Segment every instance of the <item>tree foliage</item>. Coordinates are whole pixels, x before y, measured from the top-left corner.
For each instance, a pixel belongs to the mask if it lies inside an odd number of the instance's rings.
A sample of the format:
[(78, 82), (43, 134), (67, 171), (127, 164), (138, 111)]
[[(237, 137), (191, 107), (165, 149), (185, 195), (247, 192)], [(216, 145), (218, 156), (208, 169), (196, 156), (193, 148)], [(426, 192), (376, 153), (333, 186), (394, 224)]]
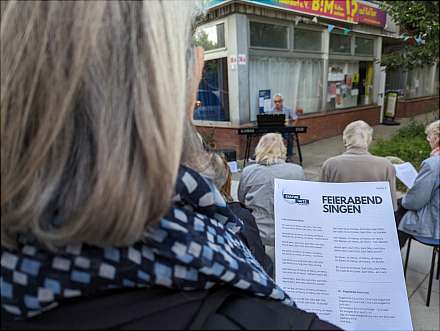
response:
[[(406, 33), (409, 37), (413, 37), (404, 42), (403, 50), (393, 50), (387, 53), (382, 56), (381, 64), (386, 65), (388, 69), (411, 69), (415, 67), (420, 67), (424, 65), (432, 65), (439, 57), (439, 1), (382, 1), (381, 6), (393, 19), (396, 23), (400, 25), (401, 34)], [(416, 43), (415, 37), (424, 39), (424, 43)]]
[(209, 50), (216, 48), (216, 43), (212, 42), (214, 41), (209, 40), (209, 36), (205, 31), (201, 30), (199, 31), (197, 31), (193, 36), (193, 42), (196, 46), (203, 47), (204, 51)]

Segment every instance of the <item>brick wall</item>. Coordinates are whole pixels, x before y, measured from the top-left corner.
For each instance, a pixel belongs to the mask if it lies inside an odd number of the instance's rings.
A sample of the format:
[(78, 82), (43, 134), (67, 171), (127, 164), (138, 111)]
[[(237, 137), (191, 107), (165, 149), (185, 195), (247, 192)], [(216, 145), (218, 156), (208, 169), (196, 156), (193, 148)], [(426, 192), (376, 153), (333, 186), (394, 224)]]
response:
[[(308, 133), (299, 135), (300, 143), (304, 144), (326, 138), (332, 137), (341, 134), (346, 125), (355, 120), (363, 120), (371, 125), (378, 125), (380, 118), (380, 106), (368, 106), (360, 108), (309, 115), (305, 115), (301, 119), (300, 125), (308, 126)], [(242, 136), (238, 135), (238, 127), (209, 127), (201, 125), (197, 125), (197, 130), (203, 135), (212, 134), (215, 142), (215, 149), (232, 149), (236, 151), (238, 159), (244, 158), (246, 143), (246, 136)], [(258, 142), (258, 138), (254, 138), (252, 142), (251, 150), (252, 152)]]
[(410, 117), (432, 111), (436, 110), (440, 108), (439, 102), (439, 96), (432, 97), (425, 97), (409, 99), (399, 99), (397, 104), (396, 115), (397, 118), (401, 118)]

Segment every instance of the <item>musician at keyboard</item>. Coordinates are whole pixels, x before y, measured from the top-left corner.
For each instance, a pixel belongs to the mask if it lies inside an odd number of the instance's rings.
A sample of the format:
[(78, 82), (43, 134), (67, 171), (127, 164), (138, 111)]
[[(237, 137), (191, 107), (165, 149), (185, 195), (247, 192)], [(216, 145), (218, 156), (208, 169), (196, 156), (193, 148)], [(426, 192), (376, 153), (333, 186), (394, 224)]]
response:
[[(286, 125), (292, 125), (297, 126), (299, 121), (299, 115), (303, 114), (303, 109), (298, 108), (294, 112), (292, 108), (284, 107), (283, 102), (283, 97), (280, 93), (276, 93), (274, 97), (274, 106), (271, 111), (271, 113), (284, 113), (286, 117)], [(283, 137), (287, 140), (287, 160), (291, 162), (293, 161), (292, 158), (294, 154), (293, 149), (295, 137), (296, 136), (289, 133), (283, 133)]]

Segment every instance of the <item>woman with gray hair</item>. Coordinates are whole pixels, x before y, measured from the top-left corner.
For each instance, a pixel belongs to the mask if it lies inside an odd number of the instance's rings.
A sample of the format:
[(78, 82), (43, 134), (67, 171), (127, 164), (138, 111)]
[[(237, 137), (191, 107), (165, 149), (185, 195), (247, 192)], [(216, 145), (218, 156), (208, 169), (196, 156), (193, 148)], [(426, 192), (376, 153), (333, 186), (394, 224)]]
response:
[(256, 155), (256, 164), (250, 165), (245, 168), (241, 176), (238, 191), (238, 197), (239, 201), (252, 211), (257, 223), (266, 252), (275, 264), (275, 235), (274, 212), (274, 178), (296, 180), (304, 180), (304, 171), (299, 165), (286, 163), (286, 148), (281, 135), (276, 133), (270, 133), (261, 137), (255, 151)]
[(440, 207), (440, 119), (427, 126), (426, 131), (428, 141), (432, 150), (430, 157), (424, 160), (421, 165), (421, 168), (412, 187), (403, 198), (401, 204), (407, 211), (400, 222), (399, 230), (415, 236), (419, 236), (436, 240), (440, 245), (440, 217), (439, 213)]
[(373, 134), (373, 129), (364, 121), (358, 120), (347, 125), (343, 132), (343, 140), (346, 150), (343, 154), (329, 159), (324, 162), (321, 171), (321, 180), (325, 182), (333, 182), (338, 183), (353, 182), (389, 181), (394, 211), (397, 211), (396, 190), (396, 176), (394, 166), (385, 158), (371, 155), (367, 150), (372, 140)]
[[(197, 172), (205, 162), (203, 152), (197, 148), (197, 138), (188, 122), (200, 80), (203, 64), (203, 51), (191, 46), (192, 26), (199, 11), (195, 1), (1, 1), (0, 59), (1, 67), (1, 329), (130, 329), (237, 328), (245, 323), (242, 316), (229, 316), (253, 303), (254, 313), (270, 304), (274, 311), (285, 312), (272, 317), (280, 328), (289, 328), (292, 324), (287, 312), (312, 326), (319, 320), (313, 315), (297, 310), (289, 297), (267, 274), (240, 238), (242, 222), (232, 214), (218, 190)], [(219, 309), (234, 304), (233, 296), (244, 299), (229, 314)]]

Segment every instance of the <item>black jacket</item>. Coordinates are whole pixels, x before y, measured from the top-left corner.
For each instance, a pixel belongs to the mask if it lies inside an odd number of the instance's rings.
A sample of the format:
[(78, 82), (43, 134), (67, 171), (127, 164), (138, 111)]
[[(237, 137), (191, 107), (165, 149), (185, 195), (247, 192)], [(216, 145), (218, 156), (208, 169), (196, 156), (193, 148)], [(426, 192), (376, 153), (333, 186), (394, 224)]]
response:
[(57, 308), (25, 321), (13, 321), (2, 311), (1, 328), (5, 330), (28, 330), (83, 329), (92, 330), (105, 329), (128, 330), (140, 329), (145, 330), (178, 330), (182, 329), (203, 330), (340, 330), (336, 327), (321, 320), (314, 314), (286, 306), (280, 302), (254, 297), (234, 288), (226, 287), (218, 287), (208, 291), (197, 291), (187, 292), (171, 290), (159, 287), (148, 289), (118, 290), (109, 291), (93, 298), (80, 298), (63, 303)]

